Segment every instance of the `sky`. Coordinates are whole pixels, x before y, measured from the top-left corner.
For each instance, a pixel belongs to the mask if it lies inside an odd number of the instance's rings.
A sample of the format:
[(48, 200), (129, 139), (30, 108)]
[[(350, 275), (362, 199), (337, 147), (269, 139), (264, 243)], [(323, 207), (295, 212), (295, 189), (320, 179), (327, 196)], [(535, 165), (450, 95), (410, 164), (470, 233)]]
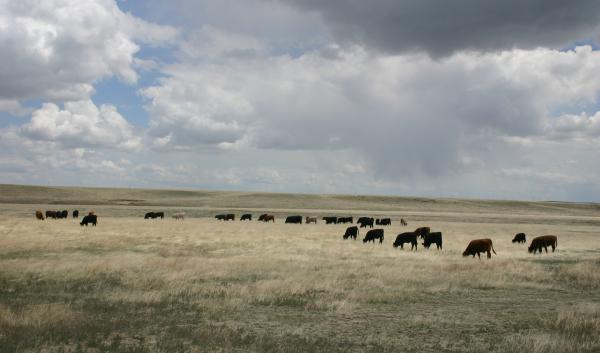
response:
[(600, 202), (600, 3), (596, 0), (515, 0), (493, 1), (465, 0), (327, 0), (137, 0), (0, 0), (0, 183), (55, 185), (236, 190), (256, 191)]

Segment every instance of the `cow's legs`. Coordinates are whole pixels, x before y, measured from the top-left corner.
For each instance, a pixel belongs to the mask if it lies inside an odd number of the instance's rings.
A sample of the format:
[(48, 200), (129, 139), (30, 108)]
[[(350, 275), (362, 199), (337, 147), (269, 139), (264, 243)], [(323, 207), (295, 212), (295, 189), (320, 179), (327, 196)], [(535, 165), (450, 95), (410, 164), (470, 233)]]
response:
[(480, 254), (478, 251), (477, 254), (480, 261), (481, 259)]
[[(548, 245), (544, 245), (544, 250), (545, 248), (546, 253), (548, 253), (547, 246)], [(541, 253), (541, 248), (540, 251)]]
[(490, 250), (487, 250), (487, 256), (489, 260), (491, 258), (491, 254)]

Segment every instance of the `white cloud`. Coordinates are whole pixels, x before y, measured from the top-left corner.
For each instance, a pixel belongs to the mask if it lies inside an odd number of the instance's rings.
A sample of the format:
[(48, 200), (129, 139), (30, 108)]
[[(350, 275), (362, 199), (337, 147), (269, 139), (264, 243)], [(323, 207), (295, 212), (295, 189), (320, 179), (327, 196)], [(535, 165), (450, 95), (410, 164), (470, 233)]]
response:
[(30, 122), (22, 126), (21, 131), (24, 136), (37, 140), (55, 142), (67, 147), (74, 148), (87, 146), (131, 150), (138, 150), (141, 146), (141, 138), (135, 133), (134, 129), (118, 112), (114, 106), (108, 105), (102, 105), (98, 107), (90, 100), (66, 102), (63, 109), (52, 103), (46, 103), (39, 109), (33, 112)]
[(134, 56), (140, 48), (136, 41), (158, 44), (166, 42), (174, 38), (177, 33), (173, 28), (155, 25), (121, 12), (114, 0), (97, 0), (89, 1), (67, 0), (47, 0), (42, 2), (33, 0), (13, 1), (2, 0), (0, 4), (0, 47), (2, 54), (0, 58), (0, 99), (20, 100), (31, 99), (72, 100), (88, 98), (94, 92), (93, 83), (107, 77), (116, 76), (128, 83), (134, 83), (138, 78), (135, 68)]

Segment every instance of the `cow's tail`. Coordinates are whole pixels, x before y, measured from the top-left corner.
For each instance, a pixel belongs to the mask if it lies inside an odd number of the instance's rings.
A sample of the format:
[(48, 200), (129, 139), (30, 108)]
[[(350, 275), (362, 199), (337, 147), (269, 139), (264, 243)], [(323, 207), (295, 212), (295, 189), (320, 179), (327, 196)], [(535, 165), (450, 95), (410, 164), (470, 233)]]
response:
[(492, 251), (496, 256), (497, 254), (494, 249), (493, 244), (494, 243), (491, 243), (491, 247)]

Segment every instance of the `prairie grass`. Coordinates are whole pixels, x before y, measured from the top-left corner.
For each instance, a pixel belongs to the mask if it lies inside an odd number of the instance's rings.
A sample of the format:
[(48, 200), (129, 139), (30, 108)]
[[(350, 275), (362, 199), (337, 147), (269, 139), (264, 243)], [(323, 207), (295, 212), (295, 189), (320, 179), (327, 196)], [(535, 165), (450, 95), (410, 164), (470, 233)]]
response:
[[(431, 221), (409, 220), (410, 227), (400, 227), (393, 212), (393, 225), (386, 228), (384, 244), (363, 244), (361, 240), (341, 240), (345, 225), (285, 225), (279, 218), (275, 224), (252, 222), (221, 222), (208, 218), (145, 220), (139, 217), (116, 217), (122, 208), (96, 207), (100, 216), (98, 227), (80, 227), (74, 219), (45, 221), (0, 214), (0, 352), (430, 352), (600, 352), (600, 244), (595, 216), (562, 217), (553, 214), (521, 215), (520, 222), (502, 212), (494, 213), (493, 205), (485, 207), (485, 219), (464, 219), (470, 215), (452, 207), (444, 213), (445, 221), (433, 216)], [(396, 234), (425, 224), (444, 233), (444, 250), (402, 250), (391, 247)], [(528, 255), (526, 245), (511, 244), (512, 236), (519, 231), (532, 236), (552, 233), (560, 236), (556, 253)], [(470, 239), (491, 237), (497, 254), (490, 260), (460, 256)], [(18, 213), (36, 206), (16, 205), (12, 211)], [(428, 218), (426, 209), (419, 217)], [(379, 211), (365, 208), (364, 213)]]

